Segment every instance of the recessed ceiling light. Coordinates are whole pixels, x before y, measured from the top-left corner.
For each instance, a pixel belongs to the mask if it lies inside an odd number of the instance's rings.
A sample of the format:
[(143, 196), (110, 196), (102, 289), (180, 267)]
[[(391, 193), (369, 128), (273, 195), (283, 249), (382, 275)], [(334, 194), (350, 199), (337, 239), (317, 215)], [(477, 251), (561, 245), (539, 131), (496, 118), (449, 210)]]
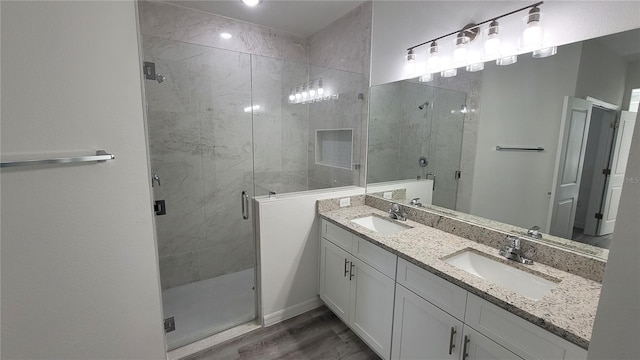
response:
[(257, 5), (262, 1), (260, 0), (242, 0), (242, 2), (246, 5), (250, 7), (253, 7)]
[(220, 34), (220, 37), (224, 39), (231, 39), (232, 37), (232, 35), (230, 33), (224, 32)]

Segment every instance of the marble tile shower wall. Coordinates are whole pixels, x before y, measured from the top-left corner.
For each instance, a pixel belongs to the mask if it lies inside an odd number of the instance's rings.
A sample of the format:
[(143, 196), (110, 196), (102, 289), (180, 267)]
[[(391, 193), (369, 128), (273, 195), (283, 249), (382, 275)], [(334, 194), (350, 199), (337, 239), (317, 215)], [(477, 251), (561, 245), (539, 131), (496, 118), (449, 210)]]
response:
[(144, 60), (156, 62), (156, 70), (168, 77), (162, 84), (148, 80), (145, 85), (148, 109), (149, 140), (152, 173), (160, 175), (161, 186), (154, 186), (154, 198), (166, 200), (167, 214), (156, 218), (161, 277), (164, 289), (241, 270), (253, 265), (254, 251), (251, 223), (242, 221), (239, 197), (240, 191), (252, 189), (251, 115), (242, 111), (251, 101), (251, 88), (250, 55), (144, 36), (143, 41)]
[[(218, 16), (192, 11), (162, 3), (140, 2), (140, 18), (144, 60), (156, 62), (156, 71), (168, 78), (162, 83), (146, 81), (145, 86), (148, 110), (149, 138), (152, 171), (160, 176), (162, 186), (154, 186), (154, 198), (166, 200), (168, 214), (156, 218), (162, 285), (165, 289), (245, 269), (254, 266), (255, 250), (251, 222), (242, 220), (239, 195), (243, 189), (251, 193), (253, 186), (253, 155), (255, 146), (256, 178), (264, 180), (264, 185), (284, 191), (281, 168), (297, 174), (306, 172), (306, 139), (308, 115), (283, 106), (281, 92), (272, 89), (287, 89), (308, 79), (308, 47), (306, 39)], [(252, 116), (243, 109), (252, 104), (252, 94), (254, 103), (262, 106), (255, 114), (256, 137), (252, 147)], [(293, 146), (294, 141), (304, 144), (304, 151), (282, 158), (281, 153)], [(306, 179), (286, 182), (296, 189), (306, 189)], [(231, 41), (223, 41), (217, 34), (223, 30), (234, 34)]]
[[(482, 74), (465, 72), (453, 78), (437, 78), (434, 82), (427, 85), (404, 81), (373, 87), (371, 91), (372, 106), (371, 111), (368, 163), (369, 167), (368, 183), (372, 183), (403, 179), (412, 179), (419, 175), (424, 176), (428, 172), (439, 174), (433, 201), (441, 206), (465, 212), (469, 211), (469, 202), (474, 169), (474, 160), (476, 151)], [(430, 163), (427, 168), (419, 168), (418, 159), (421, 154), (427, 156)], [(434, 105), (421, 110), (417, 108), (427, 100)], [(456, 181), (452, 178), (458, 168), (462, 174), (462, 178)], [(464, 103), (470, 111), (462, 116), (459, 111)]]
[[(368, 116), (368, 94), (370, 67), (372, 2), (368, 1), (362, 4), (310, 38), (309, 49), (310, 79), (323, 78), (324, 86), (334, 94), (339, 94), (338, 100), (316, 103), (309, 106), (309, 189), (315, 189), (351, 185), (364, 185), (366, 181), (366, 147)], [(315, 164), (315, 134), (317, 129), (336, 129), (349, 128), (353, 129), (353, 168), (349, 170)]]
[[(139, 6), (140, 27), (145, 61), (155, 61), (157, 71), (168, 78), (163, 84), (145, 81), (147, 100), (152, 171), (161, 176), (162, 186), (154, 186), (155, 199), (166, 199), (167, 215), (156, 218), (162, 285), (164, 289), (241, 270), (254, 265), (254, 249), (251, 222), (241, 220), (239, 194), (243, 190), (251, 191), (254, 179), (256, 195), (263, 195), (271, 191), (279, 193), (364, 183), (367, 98), (358, 100), (358, 93), (367, 94), (370, 55), (371, 3), (362, 5), (309, 39), (288, 33), (160, 2), (140, 1)], [(356, 139), (354, 146), (355, 163), (362, 164), (361, 171), (345, 171), (318, 167), (309, 159), (315, 159), (315, 129), (353, 127)], [(288, 104), (289, 90), (296, 85), (317, 77), (324, 77), (341, 94), (338, 101), (301, 106)], [(250, 105), (260, 105), (252, 116), (243, 110)], [(218, 37), (223, 30), (234, 36), (227, 40)]]
[(402, 82), (396, 82), (380, 86), (371, 87), (370, 101), (370, 112), (368, 148), (368, 155), (367, 159), (368, 165), (367, 183), (374, 183), (391, 181), (400, 179), (400, 168), (399, 164), (400, 144), (400, 128), (397, 124), (402, 115)]

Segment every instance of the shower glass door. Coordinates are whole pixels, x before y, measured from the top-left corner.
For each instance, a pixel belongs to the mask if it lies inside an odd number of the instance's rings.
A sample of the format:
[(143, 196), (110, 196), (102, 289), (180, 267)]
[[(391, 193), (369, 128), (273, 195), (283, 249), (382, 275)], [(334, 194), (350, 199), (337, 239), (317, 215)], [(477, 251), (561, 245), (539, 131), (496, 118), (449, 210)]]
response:
[(252, 217), (253, 171), (251, 55), (147, 36), (142, 36), (144, 61), (155, 63), (156, 80), (145, 80), (149, 143), (154, 201), (164, 201), (167, 214), (156, 216), (156, 224), (165, 326), (174, 329), (165, 334), (170, 350), (252, 320), (256, 318), (255, 271), (255, 246)]

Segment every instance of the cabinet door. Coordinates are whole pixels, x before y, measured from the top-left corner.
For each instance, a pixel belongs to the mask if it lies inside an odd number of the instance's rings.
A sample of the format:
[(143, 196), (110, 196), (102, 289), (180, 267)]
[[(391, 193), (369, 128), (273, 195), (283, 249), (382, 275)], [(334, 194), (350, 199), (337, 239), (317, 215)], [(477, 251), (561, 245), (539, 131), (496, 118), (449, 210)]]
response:
[(349, 320), (350, 277), (349, 273), (351, 262), (351, 257), (348, 253), (332, 243), (322, 238), (321, 243), (320, 286), (320, 297), (331, 310), (347, 324)]
[(521, 358), (506, 349), (505, 348), (469, 327), (465, 325), (463, 344), (463, 351), (467, 351), (461, 355), (461, 360), (499, 360), (506, 359), (521, 360)]
[(390, 355), (392, 327), (393, 323), (393, 310), (395, 281), (356, 258), (351, 258), (354, 263), (351, 288), (351, 304), (349, 317), (352, 330), (356, 333), (376, 352), (384, 359), (389, 359)]
[(460, 359), (463, 323), (402, 286), (397, 284), (396, 290), (395, 312), (393, 330), (392, 359), (412, 360), (435, 359)]

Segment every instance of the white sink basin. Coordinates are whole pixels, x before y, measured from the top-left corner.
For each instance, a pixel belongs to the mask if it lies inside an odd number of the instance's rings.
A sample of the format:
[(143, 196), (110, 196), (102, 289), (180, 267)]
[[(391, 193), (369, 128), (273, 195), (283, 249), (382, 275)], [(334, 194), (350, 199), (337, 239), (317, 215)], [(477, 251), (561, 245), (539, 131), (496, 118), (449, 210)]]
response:
[(557, 285), (557, 283), (544, 278), (491, 259), (472, 251), (466, 251), (445, 260), (444, 261), (458, 268), (515, 292), (532, 300), (538, 300)]
[(365, 227), (371, 230), (379, 233), (383, 235), (388, 235), (396, 233), (400, 231), (405, 230), (411, 228), (411, 227), (405, 225), (401, 225), (397, 223), (392, 221), (386, 220), (377, 216), (370, 215), (351, 220), (353, 222), (357, 224)]

